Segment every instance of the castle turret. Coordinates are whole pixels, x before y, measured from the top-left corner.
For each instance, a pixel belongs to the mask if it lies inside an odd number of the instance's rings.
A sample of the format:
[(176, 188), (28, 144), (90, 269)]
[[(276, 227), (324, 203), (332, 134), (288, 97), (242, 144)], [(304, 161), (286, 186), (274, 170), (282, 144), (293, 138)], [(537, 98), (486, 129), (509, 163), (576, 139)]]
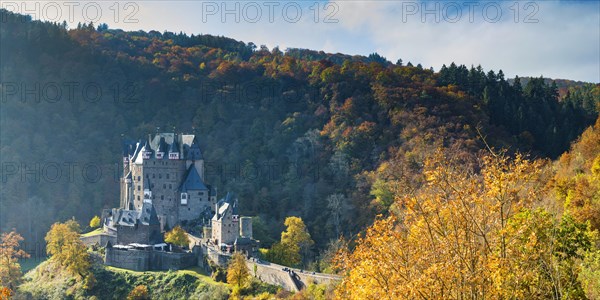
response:
[(180, 159), (180, 153), (179, 146), (177, 142), (177, 141), (176, 137), (173, 141), (173, 142), (169, 147), (168, 158), (171, 160), (176, 160)]
[(167, 144), (165, 141), (164, 137), (161, 137), (159, 141), (158, 146), (156, 150), (156, 156), (155, 154), (156, 159), (163, 159), (165, 155), (166, 152), (167, 154)]
[(247, 238), (252, 238), (252, 221), (251, 217), (241, 217), (240, 220), (240, 237)]
[(129, 145), (125, 143), (124, 142), (122, 154), (123, 162), (123, 170), (124, 174), (127, 174), (129, 171), (129, 163), (130, 149), (130, 145)]
[(146, 141), (142, 149), (141, 148), (142, 157), (144, 160), (149, 159), (151, 158), (153, 151), (151, 147), (149, 141)]
[(188, 150), (187, 157), (186, 166), (188, 167), (192, 164), (194, 164), (199, 173), (201, 179), (203, 180), (205, 179), (204, 174), (204, 162), (202, 154), (199, 147), (198, 143), (195, 138), (194, 139)]

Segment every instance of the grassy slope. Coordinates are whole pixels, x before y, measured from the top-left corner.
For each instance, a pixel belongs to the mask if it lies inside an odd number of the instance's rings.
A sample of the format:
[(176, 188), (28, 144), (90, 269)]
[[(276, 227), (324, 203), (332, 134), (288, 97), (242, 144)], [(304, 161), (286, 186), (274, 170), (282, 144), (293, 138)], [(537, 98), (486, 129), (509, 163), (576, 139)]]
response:
[(131, 290), (138, 285), (146, 285), (153, 299), (227, 299), (230, 293), (229, 285), (216, 282), (196, 268), (186, 270), (162, 272), (137, 272), (116, 268), (106, 267), (98, 263), (94, 264), (94, 274), (98, 283), (90, 290), (84, 291), (81, 279), (68, 273), (56, 265), (51, 259), (42, 263), (36, 268), (24, 275), (25, 281), (19, 288), (19, 292), (24, 295), (28, 295), (36, 299), (125, 299)]

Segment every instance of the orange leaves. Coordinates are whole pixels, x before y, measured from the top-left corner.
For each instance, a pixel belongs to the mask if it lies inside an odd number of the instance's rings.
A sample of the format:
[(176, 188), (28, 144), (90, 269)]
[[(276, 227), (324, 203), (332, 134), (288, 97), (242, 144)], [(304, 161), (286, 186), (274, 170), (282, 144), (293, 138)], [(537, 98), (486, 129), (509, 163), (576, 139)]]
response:
[(18, 259), (23, 258), (28, 258), (29, 256), (27, 253), (20, 249), (20, 242), (24, 240), (19, 234), (14, 231), (7, 233), (3, 233), (0, 237), (0, 288), (6, 287), (6, 289), (0, 289), (0, 299), (10, 299), (10, 289), (14, 289), (20, 281), (21, 273), (21, 268), (18, 262)]

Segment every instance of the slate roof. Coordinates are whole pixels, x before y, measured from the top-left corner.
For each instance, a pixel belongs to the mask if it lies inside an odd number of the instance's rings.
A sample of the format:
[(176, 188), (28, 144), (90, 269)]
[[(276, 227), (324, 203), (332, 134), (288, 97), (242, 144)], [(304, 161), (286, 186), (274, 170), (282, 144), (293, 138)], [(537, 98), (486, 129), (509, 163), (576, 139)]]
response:
[(211, 185), (207, 185), (207, 189), (208, 188), (210, 192), (209, 192), (211, 197), (213, 196), (217, 196), (217, 189)]
[(202, 158), (202, 154), (199, 147), (197, 142), (194, 140), (189, 148), (187, 152), (186, 158), (192, 160), (201, 160)]
[(157, 213), (152, 203), (148, 202), (144, 202), (142, 206), (142, 208), (139, 214), (138, 218), (143, 225), (157, 225), (159, 224), (159, 220), (157, 214)]
[(123, 153), (124, 157), (126, 152), (132, 156), (132, 160), (137, 164), (144, 163), (140, 154), (144, 149), (147, 149), (151, 152), (150, 159), (156, 159), (155, 152), (162, 152), (165, 154), (162, 159), (168, 159), (168, 152), (180, 152), (180, 159), (201, 160), (203, 156), (196, 138), (195, 135), (186, 134), (164, 133), (158, 133), (153, 138), (150, 134), (147, 140), (141, 139), (137, 144), (131, 143), (130, 148), (126, 150), (124, 145)]
[(157, 152), (161, 152), (166, 153), (168, 149), (168, 147), (167, 143), (166, 143), (164, 138), (161, 137), (161, 138), (158, 144), (157, 151)]
[(113, 226), (119, 225), (122, 226), (134, 226), (138, 223), (145, 225), (159, 225), (159, 220), (156, 211), (152, 203), (148, 202), (144, 202), (141, 211), (137, 211), (133, 209), (114, 209), (112, 214)]
[(158, 149), (160, 143), (163, 142), (167, 144), (171, 144), (174, 140), (175, 141), (177, 137), (176, 137), (175, 133), (158, 133), (153, 137), (155, 138), (151, 138), (151, 136), (149, 136), (150, 143), (153, 149)]
[(174, 142), (170, 144), (169, 148), (169, 152), (171, 153), (175, 153), (179, 152), (179, 146), (177, 141), (175, 140), (176, 141), (172, 141)]
[(199, 173), (196, 169), (194, 164), (191, 164), (187, 171), (185, 175), (184, 176), (185, 180), (184, 181), (180, 187), (180, 191), (182, 192), (186, 192), (189, 190), (208, 190), (208, 189), (200, 177)]
[(220, 220), (229, 209), (232, 209), (232, 215), (239, 215), (238, 208), (238, 203), (234, 193), (228, 192), (225, 197), (218, 201), (217, 206), (217, 211), (212, 219), (216, 220)]
[(250, 238), (244, 237), (239, 237), (234, 241), (234, 245), (247, 245), (252, 244), (252, 240)]
[(134, 210), (117, 209), (115, 213), (113, 213), (113, 225), (129, 226), (133, 226), (137, 223), (138, 212)]
[(129, 157), (129, 156), (134, 154), (137, 146), (135, 141), (128, 140), (124, 140), (126, 141), (123, 141), (122, 150), (123, 157)]
[[(140, 154), (144, 144), (144, 141), (140, 139), (136, 145), (135, 148), (134, 152), (133, 152), (131, 160), (135, 162), (136, 163), (141, 163), (141, 156)], [(140, 159), (140, 161), (138, 161), (138, 156)]]

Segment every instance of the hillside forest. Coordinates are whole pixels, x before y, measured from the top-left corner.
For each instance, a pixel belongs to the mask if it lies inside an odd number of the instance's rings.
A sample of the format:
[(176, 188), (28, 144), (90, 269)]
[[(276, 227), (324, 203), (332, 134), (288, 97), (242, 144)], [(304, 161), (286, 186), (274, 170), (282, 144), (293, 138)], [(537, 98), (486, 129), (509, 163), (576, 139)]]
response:
[(229, 190), (237, 194), (242, 215), (253, 216), (254, 235), (265, 249), (278, 244), (288, 216), (300, 217), (314, 242), (307, 248), (297, 266), (345, 275), (334, 294), (341, 299), (461, 298), (592, 299), (600, 296), (600, 253), (597, 234), (600, 224), (600, 125), (597, 121), (600, 98), (600, 84), (548, 79), (541, 77), (505, 78), (503, 71), (449, 63), (436, 70), (415, 62), (389, 61), (380, 55), (355, 56), (302, 49), (272, 49), (219, 36), (150, 31), (128, 32), (103, 25), (81, 24), (73, 29), (64, 24), (35, 21), (0, 9), (0, 17), (5, 21), (0, 28), (0, 159), (2, 166), (0, 197), (0, 232), (17, 231), (24, 239), (22, 249), (33, 255), (45, 255), (45, 236), (53, 223), (74, 219), (85, 225), (104, 208), (118, 207), (121, 145), (124, 140), (137, 140), (159, 131), (197, 134), (205, 158), (207, 183), (218, 187), (220, 197)]

